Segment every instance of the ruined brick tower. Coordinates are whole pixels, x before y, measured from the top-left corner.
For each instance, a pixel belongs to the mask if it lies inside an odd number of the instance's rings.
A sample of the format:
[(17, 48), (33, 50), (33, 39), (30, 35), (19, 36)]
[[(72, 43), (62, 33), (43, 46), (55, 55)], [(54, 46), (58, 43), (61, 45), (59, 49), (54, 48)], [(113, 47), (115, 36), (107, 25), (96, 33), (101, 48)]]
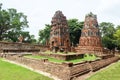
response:
[(85, 16), (85, 20), (83, 29), (82, 30), (81, 36), (79, 41), (79, 45), (76, 49), (77, 52), (80, 53), (91, 53), (98, 54), (98, 55), (103, 53), (103, 49), (101, 41), (101, 36), (100, 35), (99, 28), (97, 20), (97, 16), (91, 13), (89, 13), (89, 14)]
[(52, 26), (50, 34), (50, 48), (51, 50), (60, 51), (65, 51), (66, 52), (70, 50), (70, 44), (69, 33), (68, 26), (66, 18), (62, 13), (61, 11), (56, 11), (53, 17), (52, 16), (51, 26)]

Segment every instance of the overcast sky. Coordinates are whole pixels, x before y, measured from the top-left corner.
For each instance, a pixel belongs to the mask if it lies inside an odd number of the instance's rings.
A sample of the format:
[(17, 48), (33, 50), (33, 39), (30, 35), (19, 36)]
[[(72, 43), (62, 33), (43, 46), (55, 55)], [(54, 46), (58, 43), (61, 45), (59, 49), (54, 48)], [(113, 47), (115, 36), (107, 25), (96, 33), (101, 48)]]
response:
[(31, 32), (29, 33), (35, 35), (36, 38), (38, 38), (38, 33), (40, 29), (43, 29), (45, 24), (51, 24), (51, 19), (55, 12), (55, 11), (60, 10), (64, 13), (63, 14), (68, 18), (66, 19), (76, 18), (80, 20), (78, 21), (84, 21), (85, 15), (89, 13), (90, 12), (92, 12), (97, 15), (97, 18), (99, 23), (104, 21), (107, 22), (111, 22), (115, 24), (115, 25), (119, 25), (120, 23), (120, 0), (0, 0), (0, 3), (3, 3), (3, 9), (13, 8), (17, 9), (18, 12), (22, 12), (26, 15), (29, 22), (29, 29), (25, 29)]

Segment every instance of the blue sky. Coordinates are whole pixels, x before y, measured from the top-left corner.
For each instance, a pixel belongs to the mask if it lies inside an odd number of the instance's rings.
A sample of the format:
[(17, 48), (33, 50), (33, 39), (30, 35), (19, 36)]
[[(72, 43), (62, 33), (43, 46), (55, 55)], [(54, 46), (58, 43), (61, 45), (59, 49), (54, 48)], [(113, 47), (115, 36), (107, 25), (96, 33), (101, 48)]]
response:
[(92, 12), (97, 15), (97, 18), (99, 23), (104, 21), (107, 22), (111, 22), (115, 24), (115, 25), (119, 25), (120, 23), (120, 10), (119, 12), (120, 6), (120, 0), (1, 0), (0, 3), (3, 3), (3, 8), (5, 9), (9, 8), (13, 8), (17, 9), (18, 12), (22, 12), (26, 15), (29, 22), (29, 29), (26, 29), (26, 30), (31, 32), (29, 33), (35, 35), (36, 38), (38, 38), (38, 33), (40, 29), (43, 29), (45, 24), (51, 24), (51, 19), (55, 12), (55, 11), (60, 10), (61, 10), (66, 17), (68, 18), (66, 19), (76, 18), (80, 20), (78, 21), (84, 21), (84, 18), (87, 13)]

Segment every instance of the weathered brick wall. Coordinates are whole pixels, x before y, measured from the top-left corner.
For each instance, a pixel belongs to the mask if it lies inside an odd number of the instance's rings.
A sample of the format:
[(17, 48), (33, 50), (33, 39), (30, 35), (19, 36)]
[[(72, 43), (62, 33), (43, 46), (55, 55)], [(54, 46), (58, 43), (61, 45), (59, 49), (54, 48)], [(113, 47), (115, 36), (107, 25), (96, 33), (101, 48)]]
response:
[(67, 54), (69, 55), (65, 54), (54, 54), (56, 53), (48, 54), (42, 53), (38, 53), (36, 54), (32, 54), (34, 55), (45, 56), (57, 59), (62, 60), (68, 60), (79, 59), (84, 57), (84, 54)]
[(82, 62), (80, 63), (74, 64), (71, 68), (71, 78), (81, 75), (87, 73), (91, 71), (90, 69), (91, 69), (88, 63), (89, 62)]
[(83, 74), (87, 73), (91, 71), (95, 71), (100, 69), (110, 64), (119, 60), (120, 58), (116, 56), (117, 57), (113, 57), (105, 59), (100, 59), (92, 61), (84, 62), (79, 63), (75, 64), (73, 64), (70, 68), (71, 75), (70, 73), (71, 76), (69, 77), (73, 78)]
[(93, 61), (90, 61), (89, 63), (91, 67), (91, 70), (94, 71), (98, 70), (112, 63), (117, 61), (118, 59), (119, 61), (119, 57), (110, 57), (112, 58), (102, 59), (97, 60)]
[(22, 57), (14, 56), (6, 56), (6, 60), (7, 59), (20, 63), (28, 66), (34, 69), (37, 69), (42, 71), (47, 72), (53, 75), (58, 77), (59, 78), (63, 80), (70, 80), (70, 70), (69, 66), (66, 65), (68, 64), (63, 63), (65, 64), (59, 64), (50, 62), (47, 60), (39, 60), (26, 58)]
[(3, 53), (12, 52), (39, 52), (40, 51), (40, 47), (35, 45), (24, 43), (10, 42), (0, 42), (0, 53), (5, 52)]
[[(105, 54), (105, 55), (103, 54), (101, 57), (102, 59), (107, 59), (108, 58), (114, 57), (115, 55), (114, 54)], [(100, 56), (99, 57), (100, 57)]]
[(63, 63), (61, 64), (50, 62), (46, 59), (41, 60), (31, 59), (19, 56), (14, 55), (12, 56), (8, 55), (7, 57), (6, 55), (6, 59), (14, 61), (25, 65), (29, 66), (34, 69), (37, 69), (42, 71), (47, 72), (53, 75), (58, 77), (59, 78), (63, 80), (71, 80), (73, 78), (83, 74), (87, 73), (91, 71), (95, 71), (100, 69), (110, 64), (119, 60), (119, 57), (113, 57), (105, 59), (95, 60), (96, 61), (83, 62), (74, 64), (72, 63)]

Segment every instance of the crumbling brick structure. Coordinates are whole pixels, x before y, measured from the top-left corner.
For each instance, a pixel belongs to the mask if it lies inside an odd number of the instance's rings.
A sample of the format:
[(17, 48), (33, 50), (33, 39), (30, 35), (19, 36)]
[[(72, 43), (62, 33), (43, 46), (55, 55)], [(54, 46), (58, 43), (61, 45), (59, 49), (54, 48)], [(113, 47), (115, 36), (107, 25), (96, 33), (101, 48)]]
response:
[(40, 48), (42, 47), (39, 46), (26, 43), (22, 43), (12, 42), (4, 42), (0, 41), (0, 54), (3, 53), (15, 53), (28, 52), (35, 52), (35, 53), (40, 51)]
[(101, 41), (100, 31), (99, 30), (99, 26), (97, 20), (97, 16), (91, 13), (87, 14), (89, 15), (86, 15), (83, 29), (82, 30), (81, 37), (80, 38), (78, 47), (76, 49), (77, 52), (80, 53), (89, 53), (102, 54), (103, 53), (103, 49)]
[(16, 55), (7, 55), (5, 58), (12, 61), (28, 66), (35, 70), (38, 70), (49, 73), (53, 76), (57, 77), (62, 80), (76, 80), (74, 79), (83, 74), (85, 74), (91, 71), (96, 71), (104, 67), (109, 65), (110, 64), (114, 62), (117, 62), (119, 59), (120, 58), (116, 56), (114, 57), (110, 57), (106, 59), (100, 59), (92, 61), (86, 61), (73, 64), (74, 63), (68, 62), (64, 62), (60, 64), (58, 63), (51, 62), (47, 59), (35, 59), (27, 58), (22, 56)]
[(70, 46), (69, 31), (68, 26), (66, 18), (61, 11), (56, 11), (53, 17), (52, 18), (51, 25), (52, 23), (51, 27), (52, 25), (50, 35), (50, 49), (56, 51), (54, 52), (59, 51), (65, 51), (66, 52), (70, 50)]

